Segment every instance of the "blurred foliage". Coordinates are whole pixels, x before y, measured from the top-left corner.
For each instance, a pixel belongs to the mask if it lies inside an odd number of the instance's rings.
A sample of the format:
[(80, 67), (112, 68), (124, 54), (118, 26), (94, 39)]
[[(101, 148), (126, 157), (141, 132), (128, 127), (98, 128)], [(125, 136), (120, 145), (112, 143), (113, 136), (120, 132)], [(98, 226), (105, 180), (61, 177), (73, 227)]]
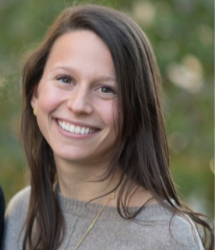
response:
[[(170, 156), (171, 170), (179, 192), (182, 199), (198, 211), (213, 216), (214, 192), (213, 119), (213, 72), (214, 68), (213, 37), (213, 1), (207, 0), (154, 0), (148, 1), (122, 0), (96, 1), (87, 1), (87, 2), (109, 6), (123, 11), (136, 20), (148, 36), (154, 49), (163, 80), (164, 96), (163, 101), (167, 132), (170, 150)], [(19, 133), (21, 98), (21, 70), (24, 54), (41, 42), (48, 28), (63, 8), (73, 5), (74, 1), (43, 0), (0, 0), (0, 29), (1, 33), (0, 44), (0, 183), (4, 190), (7, 202), (19, 190), (28, 183), (26, 162), (19, 139)], [(86, 2), (79, 0), (78, 3)]]

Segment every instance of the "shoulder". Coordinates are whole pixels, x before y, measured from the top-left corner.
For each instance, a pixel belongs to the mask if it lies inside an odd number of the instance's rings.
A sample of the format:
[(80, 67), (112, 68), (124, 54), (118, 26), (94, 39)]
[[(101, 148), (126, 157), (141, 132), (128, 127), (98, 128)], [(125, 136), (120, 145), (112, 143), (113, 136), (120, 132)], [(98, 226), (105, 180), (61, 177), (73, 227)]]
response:
[(10, 201), (7, 207), (5, 217), (5, 221), (6, 227), (7, 229), (8, 225), (14, 224), (25, 219), (28, 209), (31, 189), (30, 187), (26, 187), (17, 193)]
[(6, 218), (14, 213), (20, 213), (24, 208), (24, 210), (28, 207), (30, 195), (31, 189), (28, 185), (28, 187), (26, 187), (17, 193), (10, 201), (7, 208), (6, 213)]
[(175, 214), (171, 217), (169, 226), (170, 232), (172, 235), (170, 242), (175, 242), (173, 243), (181, 246), (182, 247), (178, 249), (200, 250), (203, 250), (203, 248), (201, 240), (199, 234), (193, 221), (186, 215), (181, 215)]
[[(174, 213), (165, 208), (158, 204), (153, 204), (155, 205), (150, 205), (141, 211), (137, 218), (138, 220), (137, 224), (140, 226), (143, 225), (144, 230), (147, 230), (149, 237), (151, 240), (150, 244), (152, 244), (154, 249), (163, 249), (168, 250), (172, 249), (177, 250), (203, 250), (203, 248), (199, 234), (192, 220), (186, 215), (182, 214), (182, 215)], [(143, 231), (139, 228), (139, 232)]]
[(18, 244), (28, 211), (29, 201), (31, 189), (30, 187), (26, 187), (15, 195), (10, 201), (7, 207), (5, 215), (5, 227), (3, 243), (3, 249), (16, 249), (18, 248)]

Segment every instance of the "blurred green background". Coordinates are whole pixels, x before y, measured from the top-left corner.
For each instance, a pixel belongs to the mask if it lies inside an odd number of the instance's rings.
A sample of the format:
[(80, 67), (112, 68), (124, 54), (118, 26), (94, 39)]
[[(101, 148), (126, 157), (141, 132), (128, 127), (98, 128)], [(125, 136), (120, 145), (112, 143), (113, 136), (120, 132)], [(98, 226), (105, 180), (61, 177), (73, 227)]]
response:
[[(149, 1), (139, 0), (110, 0), (108, 1), (87, 1), (87, 3), (99, 4), (113, 7), (123, 11), (133, 17), (146, 33), (153, 46), (162, 75), (164, 96), (163, 101), (167, 132), (170, 150), (171, 171), (181, 198), (196, 211), (203, 212), (212, 217), (214, 208), (214, 161), (213, 128), (213, 77), (214, 69), (213, 36), (213, 0), (153, 0)], [(21, 101), (21, 71), (24, 54), (42, 41), (48, 28), (59, 13), (67, 6), (71, 6), (74, 1), (58, 0), (0, 0), (0, 184), (4, 190), (7, 203), (14, 194), (28, 183), (27, 166), (19, 139), (20, 111)], [(86, 2), (80, 0), (76, 3)]]

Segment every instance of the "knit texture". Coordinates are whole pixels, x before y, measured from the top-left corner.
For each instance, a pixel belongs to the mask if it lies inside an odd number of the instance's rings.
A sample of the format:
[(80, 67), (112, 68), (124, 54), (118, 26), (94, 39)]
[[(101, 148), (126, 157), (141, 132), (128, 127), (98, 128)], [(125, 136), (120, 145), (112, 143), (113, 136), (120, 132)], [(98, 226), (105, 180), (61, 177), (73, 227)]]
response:
[[(193, 223), (193, 228), (188, 221), (180, 216), (175, 215), (172, 219), (169, 227), (169, 223), (172, 215), (169, 211), (158, 204), (153, 204), (144, 208), (135, 220), (125, 220), (119, 216), (115, 207), (106, 207), (88, 235), (79, 247), (80, 250), (203, 250), (201, 242)], [(83, 236), (102, 207), (102, 205), (94, 203), (87, 203), (67, 198), (58, 193), (58, 198), (65, 221), (66, 228), (64, 238), (59, 250), (73, 250)], [(5, 219), (5, 232), (3, 250), (21, 250), (24, 233), (21, 229), (25, 220), (28, 208), (30, 192), (29, 186), (18, 193), (11, 201), (7, 209)]]

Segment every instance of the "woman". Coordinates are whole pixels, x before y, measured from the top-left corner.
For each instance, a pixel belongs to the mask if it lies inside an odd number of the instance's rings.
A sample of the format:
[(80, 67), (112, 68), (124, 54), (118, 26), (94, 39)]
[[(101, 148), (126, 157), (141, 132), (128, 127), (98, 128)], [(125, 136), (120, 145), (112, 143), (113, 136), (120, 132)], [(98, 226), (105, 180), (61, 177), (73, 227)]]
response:
[(160, 92), (160, 78), (153, 52), (145, 35), (133, 20), (121, 13), (105, 7), (86, 5), (65, 10), (54, 23), (42, 44), (28, 56), (23, 73), (23, 100), (22, 135), (31, 175), (31, 185), (17, 194), (12, 200), (7, 210), (6, 221), (6, 231), (3, 249), (84, 249), (115, 249), (120, 250), (141, 249), (190, 250), (203, 249), (203, 245), (209, 244), (208, 249), (212, 250), (214, 245), (213, 236), (207, 243), (204, 239), (202, 244), (194, 222), (209, 230), (211, 237), (214, 232), (210, 225), (201, 219), (199, 215), (192, 212), (181, 204), (177, 195), (169, 173), (168, 150), (161, 109)]

